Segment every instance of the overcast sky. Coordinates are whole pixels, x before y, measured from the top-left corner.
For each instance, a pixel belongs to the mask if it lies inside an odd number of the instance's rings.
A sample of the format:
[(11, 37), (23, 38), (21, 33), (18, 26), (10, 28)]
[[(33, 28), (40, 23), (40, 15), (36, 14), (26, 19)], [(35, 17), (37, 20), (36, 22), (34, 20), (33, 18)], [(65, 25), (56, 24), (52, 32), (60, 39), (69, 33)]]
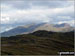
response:
[(33, 23), (38, 22), (36, 23), (43, 22), (49, 22), (53, 24), (56, 24), (67, 23), (73, 26), (74, 26), (74, 1), (72, 0), (68, 1), (64, 0), (65, 1), (55, 0), (56, 1), (52, 0), (54, 1), (50, 0), (43, 0), (45, 1), (39, 0), (34, 0), (36, 1), (32, 0), (33, 1), (29, 0), (11, 0), (13, 1), (5, 0), (7, 1), (3, 0), (5, 1), (1, 1), (1, 27), (2, 25), (1, 30), (2, 31), (8, 30), (16, 26), (20, 25), (24, 25), (28, 23)]

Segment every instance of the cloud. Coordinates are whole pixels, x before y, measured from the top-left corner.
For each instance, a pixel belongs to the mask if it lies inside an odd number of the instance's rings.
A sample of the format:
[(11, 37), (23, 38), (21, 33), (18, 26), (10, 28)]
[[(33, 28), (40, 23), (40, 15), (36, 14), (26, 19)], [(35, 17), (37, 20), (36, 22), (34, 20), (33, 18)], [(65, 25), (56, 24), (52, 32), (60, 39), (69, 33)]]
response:
[(35, 1), (26, 1), (28, 0), (23, 1), (25, 0), (19, 1), (15, 0), (17, 1), (2, 1), (1, 4), (1, 24), (3, 25), (7, 25), (5, 24), (9, 25), (12, 24), (10, 25), (15, 25), (16, 24), (17, 25), (30, 23), (34, 22), (38, 23), (36, 22), (44, 22), (57, 23), (58, 21), (58, 23), (62, 22), (67, 23), (65, 22), (70, 23), (73, 25), (72, 21), (70, 20), (74, 20), (74, 1), (41, 1), (43, 0), (37, 1), (39, 0)]
[(2, 27), (1, 28), (0, 33), (2, 33), (2, 32), (10, 30), (14, 28), (15, 27), (9, 26), (4, 26)]
[(72, 21), (60, 21), (56, 23), (58, 24), (67, 23), (71, 25), (72, 26), (75, 26), (74, 23), (75, 25), (74, 21), (75, 23), (75, 20), (70, 20)]
[(1, 24), (4, 24), (9, 23), (10, 20), (7, 14), (1, 14)]
[[(38, 0), (40, 1), (36, 0), (24, 0), (20, 1), (22, 0), (16, 1), (18, 0), (13, 1), (15, 0), (10, 1), (6, 0), (8, 1), (2, 1), (3, 4), (11, 5), (13, 7), (19, 9), (29, 9), (33, 7), (31, 6), (39, 7), (52, 8), (61, 8), (65, 6), (67, 7), (68, 6), (74, 2), (70, 1), (71, 2), (64, 0), (66, 1), (59, 1), (61, 0), (56, 1), (52, 1), (48, 0), (46, 1)], [(60, 5), (59, 6), (59, 4), (60, 4)]]
[(58, 20), (61, 21), (68, 21), (74, 19), (73, 17), (69, 16), (57, 16)]
[[(65, 8), (53, 8), (53, 9), (48, 8), (48, 9), (34, 9), (34, 8), (28, 10), (13, 10), (13, 11), (10, 11), (7, 13), (9, 15), (10, 18), (15, 20), (12, 20), (12, 23), (13, 21), (17, 21), (19, 19), (20, 21), (19, 22), (21, 22), (25, 20), (26, 21), (27, 20), (28, 21), (28, 20), (32, 20), (33, 22), (34, 20), (36, 21), (36, 20), (39, 20), (40, 21), (40, 20), (48, 19), (48, 20), (52, 20), (51, 18), (48, 18), (57, 15), (57, 16), (61, 14), (65, 13), (65, 10), (67, 12), (67, 10), (66, 10), (68, 7)], [(68, 11), (68, 13), (70, 13), (70, 11)], [(62, 17), (64, 20), (65, 18)], [(6, 13), (3, 13), (3, 14), (6, 14)], [(13, 13), (14, 11), (15, 13)], [(67, 16), (70, 17), (70, 16)], [(48, 17), (48, 16), (50, 16)], [(65, 16), (65, 17), (67, 17)], [(73, 10), (72, 11), (73, 11)]]

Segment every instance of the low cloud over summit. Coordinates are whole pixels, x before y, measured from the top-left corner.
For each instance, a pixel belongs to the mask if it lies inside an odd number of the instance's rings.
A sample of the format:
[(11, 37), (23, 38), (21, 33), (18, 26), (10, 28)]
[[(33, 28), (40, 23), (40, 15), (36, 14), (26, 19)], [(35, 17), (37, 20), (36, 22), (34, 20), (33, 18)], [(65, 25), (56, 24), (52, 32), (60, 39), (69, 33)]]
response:
[(54, 0), (56, 1), (52, 0), (54, 1), (46, 0), (47, 1), (37, 0), (33, 1), (33, 0), (32, 1), (28, 0), (17, 1), (17, 0), (16, 1), (12, 0), (13, 1), (7, 1), (3, 0), (2, 2), (1, 0), (1, 21), (2, 31), (4, 31), (8, 28), (11, 29), (9, 28), (15, 27), (19, 25), (24, 25), (22, 24), (26, 25), (25, 24), (33, 23), (37, 22), (36, 23), (44, 22), (48, 22), (52, 24), (69, 23), (67, 24), (69, 24), (73, 26), (74, 26), (74, 1), (73, 0), (71, 1), (65, 1), (67, 0), (63, 1), (58, 0), (60, 1), (58, 1)]

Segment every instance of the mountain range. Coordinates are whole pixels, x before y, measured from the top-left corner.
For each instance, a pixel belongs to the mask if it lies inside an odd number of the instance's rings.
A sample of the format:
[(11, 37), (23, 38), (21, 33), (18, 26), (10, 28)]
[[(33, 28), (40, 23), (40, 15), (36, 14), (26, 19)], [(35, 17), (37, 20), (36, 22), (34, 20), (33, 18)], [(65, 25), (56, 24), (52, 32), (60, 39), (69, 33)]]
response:
[(16, 27), (8, 31), (6, 31), (2, 33), (1, 34), (2, 37), (6, 37), (13, 36), (21, 34), (26, 34), (34, 32), (39, 30), (43, 30), (55, 32), (67, 32), (75, 30), (73, 29), (75, 28), (66, 23), (60, 24), (56, 24), (44, 23), (34, 24), (36, 23), (33, 24), (25, 25)]

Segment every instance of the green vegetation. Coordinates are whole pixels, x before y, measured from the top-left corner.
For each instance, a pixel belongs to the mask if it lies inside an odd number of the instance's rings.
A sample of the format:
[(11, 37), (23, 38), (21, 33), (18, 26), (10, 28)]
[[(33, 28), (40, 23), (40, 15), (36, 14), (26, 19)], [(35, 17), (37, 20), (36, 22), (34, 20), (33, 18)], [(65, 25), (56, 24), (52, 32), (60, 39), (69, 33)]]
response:
[(74, 31), (62, 33), (60, 32), (55, 32), (41, 31), (37, 31), (35, 32), (30, 34), (26, 34), (14, 36), (8, 37), (2, 37), (1, 40), (1, 54), (4, 55), (54, 55), (59, 53), (57, 52), (63, 51), (67, 51), (65, 52), (69, 51), (72, 51), (73, 53), (74, 49)]

